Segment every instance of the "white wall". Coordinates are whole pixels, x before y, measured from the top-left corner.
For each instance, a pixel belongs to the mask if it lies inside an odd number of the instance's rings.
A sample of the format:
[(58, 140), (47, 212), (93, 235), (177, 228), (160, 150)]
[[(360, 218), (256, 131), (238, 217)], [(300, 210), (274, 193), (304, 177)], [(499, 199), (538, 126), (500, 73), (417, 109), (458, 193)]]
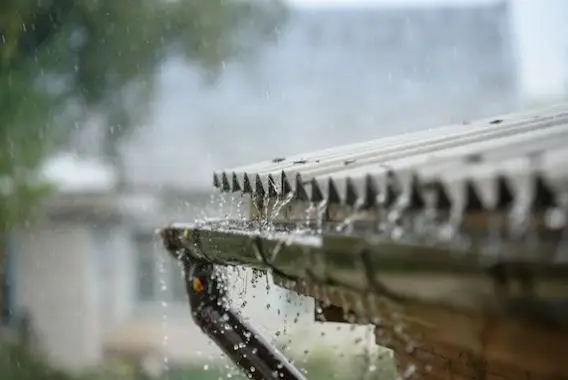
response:
[(91, 244), (88, 227), (77, 223), (50, 222), (48, 228), (40, 226), (29, 228), (19, 232), (14, 239), (15, 267), (15, 302), (18, 308), (24, 308), (30, 313), (41, 347), (54, 364), (72, 370), (96, 363), (100, 357), (100, 336), (98, 332), (98, 316), (95, 301), (97, 297), (96, 279), (88, 267)]
[(134, 291), (135, 262), (132, 252), (134, 248), (132, 242), (129, 226), (114, 224), (102, 223), (90, 226), (90, 235), (91, 259), (94, 263), (95, 272), (92, 274), (97, 278), (95, 286), (99, 293), (98, 314), (100, 315), (101, 331), (103, 335), (120, 325), (131, 315), (133, 309)]
[(41, 348), (55, 365), (69, 370), (80, 370), (99, 363), (103, 358), (103, 338), (120, 327), (130, 323), (134, 308), (135, 276), (134, 248), (132, 243), (130, 226), (106, 222), (67, 221), (44, 222), (20, 232), (15, 236), (15, 300), (17, 309), (30, 311), (37, 333)]

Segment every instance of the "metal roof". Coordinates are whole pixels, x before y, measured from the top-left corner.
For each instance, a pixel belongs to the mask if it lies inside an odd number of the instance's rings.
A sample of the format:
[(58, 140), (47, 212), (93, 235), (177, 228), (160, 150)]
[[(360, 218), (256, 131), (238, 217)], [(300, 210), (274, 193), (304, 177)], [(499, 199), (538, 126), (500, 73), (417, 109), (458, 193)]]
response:
[[(224, 219), (187, 224), (174, 224), (161, 231), (165, 246), (177, 259), (185, 255), (219, 264), (244, 265), (271, 270), (276, 277), (291, 283), (305, 283), (310, 289), (339, 290), (349, 292), (358, 302), (370, 295), (405, 301), (418, 300), (425, 303), (494, 313), (511, 312), (510, 304), (529, 300), (538, 311), (561, 321), (566, 321), (566, 309), (541, 308), (548, 302), (565, 302), (568, 270), (566, 235), (566, 214), (568, 182), (568, 107), (568, 103), (537, 110), (383, 139), (269, 161), (215, 173), (215, 183), (221, 190), (248, 193), (260, 198), (273, 197), (275, 202), (253, 202), (267, 207), (247, 219)], [(494, 286), (510, 275), (521, 283), (524, 277), (539, 280), (518, 293), (507, 293)], [(315, 223), (305, 210), (309, 205), (294, 200), (318, 202)], [(320, 298), (315, 290), (304, 293)], [(351, 228), (340, 228), (347, 220)], [(281, 207), (288, 207), (279, 219)], [(444, 211), (430, 213), (432, 208)], [(359, 213), (362, 219), (351, 218)]]
[(297, 198), (314, 202), (324, 201), (362, 207), (404, 201), (407, 206), (421, 206), (434, 190), (437, 207), (460, 204), (464, 208), (478, 207), (490, 209), (511, 204), (512, 201), (540, 203), (547, 207), (558, 200), (556, 196), (566, 188), (568, 151), (564, 149), (568, 144), (568, 103), (530, 111), (482, 120), (467, 124), (444, 127), (349, 145), (285, 158), (280, 158), (214, 173), (214, 185), (224, 191), (242, 192), (260, 196), (277, 197), (293, 192)]

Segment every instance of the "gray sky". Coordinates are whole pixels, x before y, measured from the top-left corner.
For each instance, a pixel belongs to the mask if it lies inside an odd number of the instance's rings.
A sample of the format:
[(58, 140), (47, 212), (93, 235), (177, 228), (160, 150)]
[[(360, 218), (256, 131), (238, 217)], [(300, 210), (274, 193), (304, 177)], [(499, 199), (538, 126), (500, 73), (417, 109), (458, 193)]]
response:
[[(247, 65), (228, 60), (219, 81), (212, 86), (205, 86), (195, 68), (175, 58), (164, 65), (154, 107), (154, 119), (130, 141), (126, 150), (127, 167), (134, 183), (151, 183), (210, 188), (213, 170), (349, 143), (515, 111), (521, 104), (564, 97), (568, 80), (566, 67), (568, 47), (568, 0), (509, 0), (512, 7), (502, 7), (503, 0), (284, 0), (298, 5), (275, 42), (263, 47)], [(426, 5), (452, 5), (453, 9), (437, 10)], [(362, 9), (353, 4), (375, 4), (375, 9)], [(409, 12), (407, 5), (420, 5), (420, 12)]]
[(134, 182), (210, 188), (213, 170), (380, 137), (453, 123), (461, 123), (465, 119), (490, 116), (512, 110), (516, 103), (514, 63), (510, 53), (512, 42), (506, 37), (506, 9), (499, 7), (484, 7), (446, 11), (431, 9), (415, 12), (402, 8), (385, 10), (381, 7), (374, 9), (331, 9), (325, 12), (304, 9), (291, 14), (277, 41), (262, 47), (253, 60), (245, 64), (228, 60), (219, 81), (211, 86), (204, 85), (195, 69), (179, 60), (172, 60), (164, 65), (154, 109), (154, 121), (131, 139), (126, 154), (127, 166)]

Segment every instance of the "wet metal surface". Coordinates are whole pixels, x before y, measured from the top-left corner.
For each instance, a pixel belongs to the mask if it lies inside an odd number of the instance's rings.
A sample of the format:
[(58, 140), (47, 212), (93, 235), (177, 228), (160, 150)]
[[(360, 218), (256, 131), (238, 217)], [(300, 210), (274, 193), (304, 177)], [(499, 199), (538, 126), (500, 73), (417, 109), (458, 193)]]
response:
[(267, 269), (283, 280), (349, 290), (361, 296), (372, 294), (400, 301), (409, 300), (469, 309), (520, 312), (568, 321), (568, 236), (567, 231), (568, 195), (568, 103), (543, 109), (493, 118), (472, 123), (393, 137), (292, 157), (279, 157), (267, 162), (219, 172), (214, 175), (215, 185), (223, 191), (251, 195), (249, 220), (220, 220), (203, 223), (173, 225), (162, 231), (166, 246), (173, 252), (182, 252), (217, 264), (246, 265)]
[[(182, 252), (193, 257), (201, 257), (218, 264), (235, 265), (246, 265), (269, 270), (282, 278), (292, 282), (304, 281), (321, 286), (341, 288), (359, 294), (361, 298), (369, 294), (388, 298), (398, 302), (417, 301), (462, 308), (505, 312), (511, 309), (517, 312), (525, 307), (527, 312), (541, 314), (567, 321), (568, 311), (565, 306), (568, 299), (568, 263), (553, 262), (540, 258), (546, 251), (523, 255), (489, 259), (473, 249), (464, 251), (447, 245), (432, 245), (427, 247), (417, 244), (378, 240), (371, 237), (324, 234), (317, 236), (308, 236), (285, 230), (266, 232), (253, 229), (249, 225), (240, 227), (221, 221), (217, 223), (194, 225), (173, 225), (161, 231), (166, 245), (171, 252)], [(508, 247), (511, 251), (523, 250), (522, 246), (511, 243)], [(539, 305), (535, 312), (534, 305)]]
[[(380, 331), (402, 336), (405, 328), (413, 331), (413, 338), (404, 337), (406, 343), (448, 344), (475, 352), (486, 359), (526, 364), (527, 370), (565, 373), (565, 361), (520, 349), (532, 345), (565, 347), (561, 342), (568, 329), (568, 103), (557, 106), (460, 125), (393, 137), (291, 157), (278, 157), (266, 162), (214, 173), (214, 185), (236, 202), (248, 202), (249, 214), (240, 218), (173, 224), (160, 230), (165, 246), (178, 259), (198, 260), (211, 264), (249, 266), (271, 272), (278, 285), (314, 297), (320, 305), (336, 307), (346, 312), (344, 320), (334, 314), (333, 321), (375, 324), (377, 342), (391, 347)], [(487, 328), (493, 332), (489, 336), (482, 333)]]
[[(347, 204), (353, 206), (368, 207), (393, 202), (398, 198), (426, 198), (431, 194), (450, 203), (436, 206), (441, 207), (480, 207), (487, 209), (506, 206), (517, 198), (529, 198), (537, 203), (553, 203), (559, 200), (549, 198), (562, 192), (564, 162), (568, 156), (564, 148), (568, 142), (568, 105), (564, 104), (535, 111), (503, 116), (476, 122), (397, 136), (286, 158), (280, 157), (267, 162), (214, 173), (214, 184), (223, 191), (242, 192), (264, 197), (282, 197), (291, 192), (296, 198), (314, 202), (325, 200), (331, 203)], [(407, 205), (414, 208), (423, 206), (424, 200)]]

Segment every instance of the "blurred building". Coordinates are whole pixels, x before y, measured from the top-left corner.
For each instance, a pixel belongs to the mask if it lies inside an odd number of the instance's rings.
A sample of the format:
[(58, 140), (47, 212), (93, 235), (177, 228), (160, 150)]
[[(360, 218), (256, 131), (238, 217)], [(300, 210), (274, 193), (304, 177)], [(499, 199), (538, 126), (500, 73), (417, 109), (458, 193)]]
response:
[[(58, 191), (46, 200), (38, 217), (11, 236), (8, 254), (10, 258), (9, 277), (10, 308), (16, 325), (21, 316), (26, 316), (37, 349), (56, 365), (72, 370), (82, 370), (108, 359), (122, 359), (142, 361), (161, 370), (168, 361), (206, 360), (219, 352), (193, 324), (190, 318), (181, 269), (165, 251), (155, 233), (156, 228), (174, 220), (195, 220), (203, 215), (216, 216), (238, 212), (230, 203), (210, 203), (210, 193), (197, 191), (179, 192), (162, 188), (130, 188), (118, 191), (115, 170), (96, 160), (81, 158), (71, 154), (62, 154), (47, 160), (42, 172), (46, 180), (56, 186)], [(266, 302), (252, 312), (262, 315)]]
[(153, 121), (150, 127), (140, 130), (124, 150), (130, 181), (134, 183), (158, 182), (182, 186), (210, 186), (212, 169), (322, 148), (478, 118), (515, 110), (522, 104), (518, 87), (515, 46), (510, 25), (510, 6), (507, 1), (483, 1), (478, 4), (425, 6), (396, 7), (394, 1), (387, 7), (314, 7), (293, 9), (273, 42), (262, 47), (245, 61), (226, 62), (223, 74), (214, 85), (206, 85), (195, 69), (174, 58), (164, 66)]
[(568, 17), (568, 2), (561, 0), (542, 0), (537, 2), (533, 1), (511, 0), (511, 20), (513, 34), (516, 47), (517, 75), (521, 97), (530, 102), (541, 103), (566, 99), (568, 87), (568, 25), (565, 21)]
[[(44, 350), (55, 363), (74, 370), (99, 363), (107, 355), (147, 356), (150, 362), (162, 363), (165, 355), (173, 361), (216, 352), (190, 322), (180, 272), (164, 254), (152, 235), (156, 227), (174, 220), (191, 220), (207, 215), (239, 212), (226, 203), (211, 203), (208, 192), (214, 168), (410, 131), (515, 110), (531, 97), (537, 63), (532, 62), (535, 29), (521, 31), (532, 12), (527, 9), (514, 8), (504, 1), (484, 1), (466, 6), (456, 6), (294, 9), (276, 39), (245, 62), (227, 62), (225, 71), (214, 86), (204, 86), (197, 70), (173, 58), (164, 67), (152, 126), (139, 130), (123, 148), (127, 187), (117, 192), (115, 171), (98, 163), (63, 154), (46, 163), (45, 175), (59, 185), (60, 191), (47, 201), (40, 219), (12, 236), (9, 247), (11, 308), (16, 312), (27, 311)], [(263, 302), (257, 302), (252, 311), (274, 325), (281, 322), (270, 318)], [(85, 146), (93, 145), (92, 139), (85, 139)]]

